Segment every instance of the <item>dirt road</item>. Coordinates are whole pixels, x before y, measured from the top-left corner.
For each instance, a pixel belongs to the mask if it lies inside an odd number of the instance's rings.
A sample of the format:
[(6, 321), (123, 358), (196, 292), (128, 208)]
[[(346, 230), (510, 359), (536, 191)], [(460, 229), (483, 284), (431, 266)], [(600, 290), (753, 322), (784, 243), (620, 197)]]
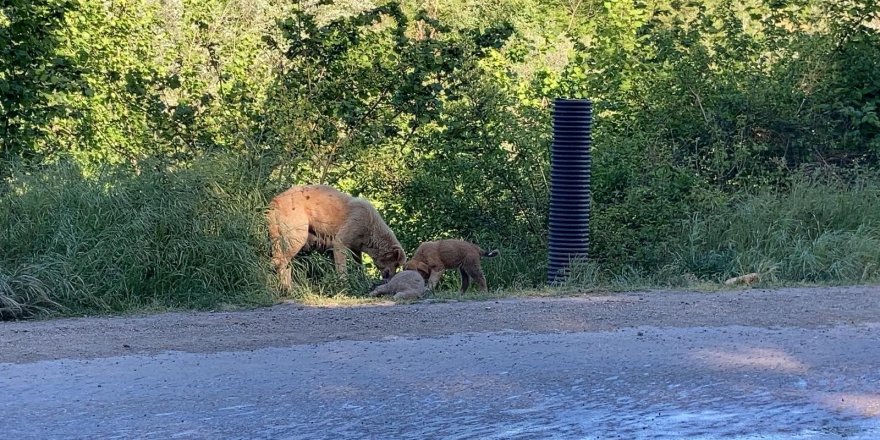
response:
[(148, 316), (0, 323), (0, 408), (6, 420), (0, 438), (452, 438), (603, 438), (880, 439), (880, 287), (756, 290), (715, 293), (659, 292), (478, 302), (331, 308), (304, 307), (291, 304), (242, 312), (174, 313)]

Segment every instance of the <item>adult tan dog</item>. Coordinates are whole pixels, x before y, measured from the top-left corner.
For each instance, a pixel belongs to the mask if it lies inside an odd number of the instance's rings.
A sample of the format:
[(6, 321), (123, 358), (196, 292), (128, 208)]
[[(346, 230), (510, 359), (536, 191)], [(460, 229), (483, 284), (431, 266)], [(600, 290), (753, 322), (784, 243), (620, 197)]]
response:
[(475, 244), (462, 240), (449, 239), (425, 242), (419, 245), (411, 259), (404, 266), (406, 270), (417, 270), (427, 281), (429, 289), (433, 289), (439, 281), (444, 271), (449, 269), (458, 268), (461, 275), (461, 292), (464, 293), (468, 288), (471, 281), (475, 282), (479, 290), (483, 291), (487, 290), (486, 280), (481, 267), (481, 257), (493, 257), (498, 255), (498, 250), (485, 251)]
[(343, 277), (346, 273), (346, 250), (350, 250), (359, 265), (362, 253), (367, 253), (381, 272), (383, 280), (390, 278), (406, 261), (405, 252), (394, 234), (374, 207), (368, 201), (345, 194), (332, 187), (324, 185), (299, 185), (279, 194), (272, 199), (267, 212), (268, 230), (272, 248), (272, 261), (279, 275), (282, 289), (289, 290), (291, 283), (291, 273), (290, 262), (303, 248), (332, 249), (336, 269)]

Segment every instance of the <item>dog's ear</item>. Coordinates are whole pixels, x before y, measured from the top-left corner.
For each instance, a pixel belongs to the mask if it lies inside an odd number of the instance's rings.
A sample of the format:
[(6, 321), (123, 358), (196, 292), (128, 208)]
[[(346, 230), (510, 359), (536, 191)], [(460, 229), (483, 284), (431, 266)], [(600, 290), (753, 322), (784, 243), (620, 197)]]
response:
[(420, 274), (425, 281), (428, 281), (430, 276), (430, 274), (425, 268), (419, 267), (419, 268), (415, 270)]
[(421, 261), (417, 260), (409, 260), (403, 265), (403, 269), (406, 270), (427, 270), (427, 265)]
[(402, 266), (406, 261), (405, 254), (402, 249), (396, 247), (395, 249), (384, 254), (382, 258), (384, 261), (397, 263), (398, 266)]
[(430, 268), (424, 263), (420, 261), (415, 261), (411, 260), (404, 266), (404, 270), (412, 270), (416, 271), (427, 281), (430, 275)]

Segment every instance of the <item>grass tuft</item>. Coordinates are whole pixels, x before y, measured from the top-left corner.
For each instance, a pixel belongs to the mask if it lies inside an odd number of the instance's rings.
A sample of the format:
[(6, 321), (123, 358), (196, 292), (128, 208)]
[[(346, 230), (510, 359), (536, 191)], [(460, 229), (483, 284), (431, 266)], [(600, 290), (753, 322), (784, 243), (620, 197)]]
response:
[(54, 310), (64, 309), (62, 305), (51, 299), (52, 293), (46, 285), (36, 274), (47, 273), (46, 268), (36, 267), (23, 267), (12, 273), (7, 273), (0, 268), (0, 320), (21, 319), (31, 318), (42, 313), (48, 313)]

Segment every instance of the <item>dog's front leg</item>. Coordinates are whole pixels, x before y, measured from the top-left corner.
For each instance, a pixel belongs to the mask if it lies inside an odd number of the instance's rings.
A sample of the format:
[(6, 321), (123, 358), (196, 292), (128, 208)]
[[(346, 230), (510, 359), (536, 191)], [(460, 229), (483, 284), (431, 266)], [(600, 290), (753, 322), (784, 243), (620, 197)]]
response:
[(428, 289), (433, 291), (440, 279), (442, 275), (443, 271), (441, 270), (436, 270), (432, 269), (428, 281)]
[(281, 285), (281, 291), (285, 293), (290, 292), (292, 283), (292, 270), (291, 265), (287, 264), (277, 270), (279, 277)]
[(385, 284), (377, 287), (367, 294), (370, 296), (373, 297), (390, 293), (388, 290), (388, 286), (389, 285)]
[(335, 265), (338, 273), (341, 277), (345, 278), (347, 277), (346, 266), (346, 257), (345, 248), (334, 243), (333, 250), (332, 249)]

